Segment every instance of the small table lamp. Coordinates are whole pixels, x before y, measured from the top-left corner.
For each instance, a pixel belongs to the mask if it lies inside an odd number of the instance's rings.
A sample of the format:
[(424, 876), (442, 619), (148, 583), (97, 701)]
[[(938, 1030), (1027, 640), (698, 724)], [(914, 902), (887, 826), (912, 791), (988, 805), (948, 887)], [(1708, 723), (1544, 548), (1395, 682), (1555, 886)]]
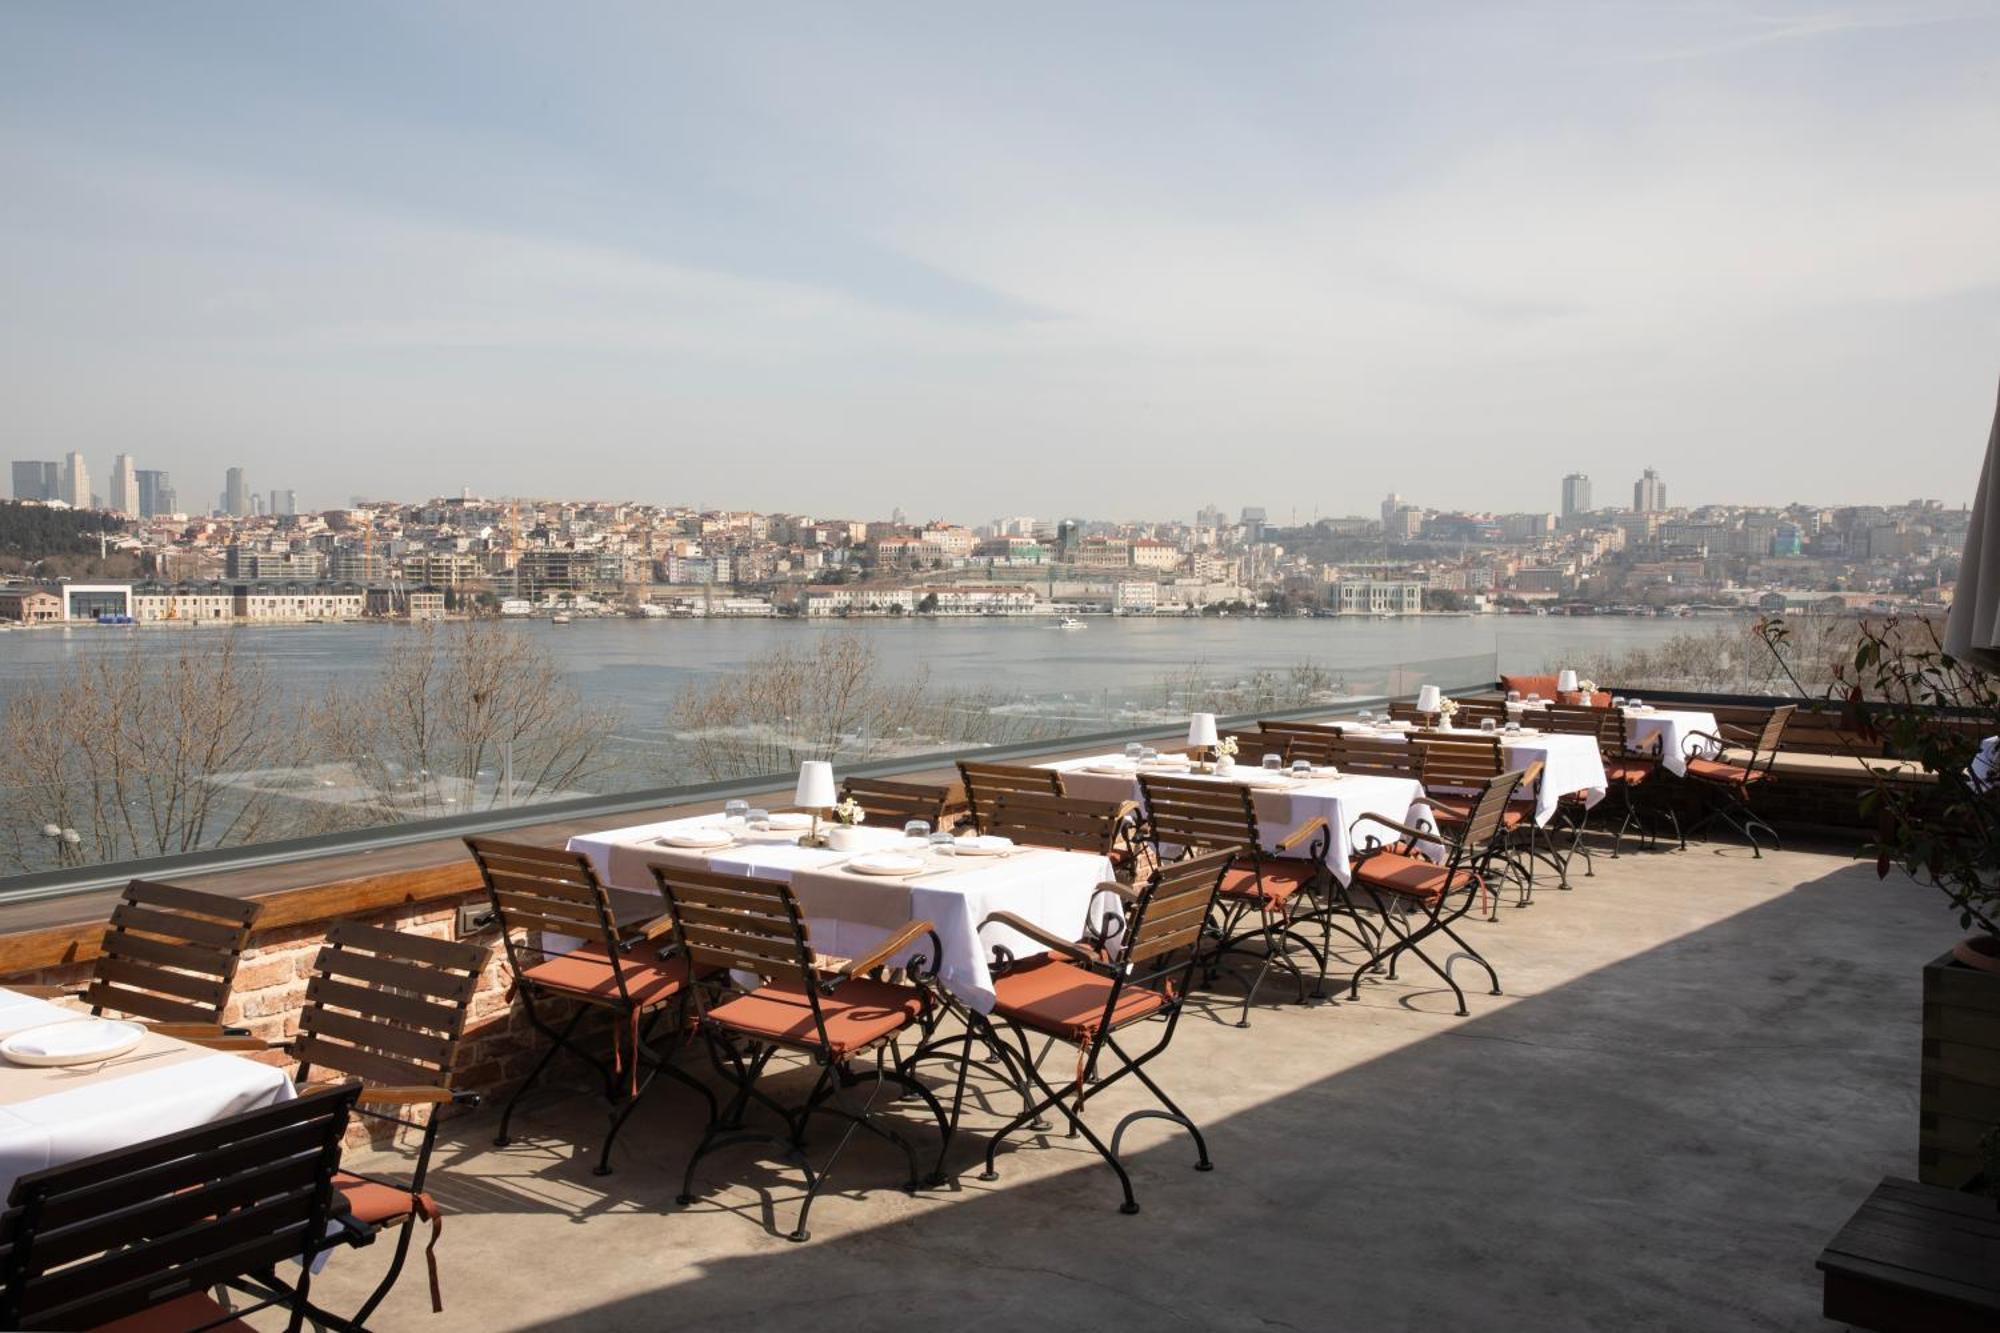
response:
[(809, 843), (816, 845), (819, 839), (818, 824), (823, 813), (830, 810), (838, 802), (831, 764), (827, 761), (808, 760), (801, 763), (795, 795), (795, 804), (812, 811), (814, 820)]
[(1211, 713), (1202, 712), (1192, 714), (1186, 743), (1191, 750), (1202, 751), (1204, 756), (1211, 753), (1218, 742), (1215, 716)]
[(1559, 695), (1574, 695), (1578, 689), (1578, 675), (1574, 669), (1564, 669), (1558, 674), (1557, 689)]
[(1439, 687), (1427, 684), (1421, 687), (1417, 695), (1416, 708), (1419, 713), (1434, 714), (1439, 711), (1443, 696)]

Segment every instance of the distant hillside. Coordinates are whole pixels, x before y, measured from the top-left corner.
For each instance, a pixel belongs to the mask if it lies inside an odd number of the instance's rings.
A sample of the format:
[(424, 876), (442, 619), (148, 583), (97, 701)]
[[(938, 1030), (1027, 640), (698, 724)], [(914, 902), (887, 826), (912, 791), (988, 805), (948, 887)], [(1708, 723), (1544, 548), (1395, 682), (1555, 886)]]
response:
[(124, 520), (105, 512), (60, 509), (11, 501), (0, 501), (0, 555), (30, 561), (52, 556), (97, 556), (99, 549), (99, 533), (122, 534), (129, 526)]

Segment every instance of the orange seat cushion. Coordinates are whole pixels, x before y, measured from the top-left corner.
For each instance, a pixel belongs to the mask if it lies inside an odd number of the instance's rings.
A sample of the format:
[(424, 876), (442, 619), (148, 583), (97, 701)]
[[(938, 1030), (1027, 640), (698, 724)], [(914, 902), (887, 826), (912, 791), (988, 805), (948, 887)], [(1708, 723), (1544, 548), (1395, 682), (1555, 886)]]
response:
[[(833, 1058), (842, 1058), (904, 1028), (923, 1013), (923, 995), (910, 987), (864, 978), (847, 979), (831, 995), (819, 994), (818, 1003)], [(707, 1011), (709, 1019), (756, 1039), (798, 1047), (817, 1049), (821, 1044), (809, 997), (797, 982), (775, 982), (731, 999)]]
[(1366, 857), (1355, 864), (1354, 879), (1379, 891), (1416, 900), (1427, 905), (1437, 903), (1453, 885), (1447, 868), (1399, 852), (1383, 851)]
[(1224, 898), (1258, 900), (1273, 908), (1281, 907), (1312, 882), (1318, 871), (1317, 862), (1259, 856), (1254, 865), (1242, 864), (1243, 858), (1233, 862), (1221, 881), (1220, 896)]
[[(571, 997), (605, 1003), (617, 1004), (619, 993), (609, 960), (601, 947), (591, 943), (565, 955), (545, 961), (521, 974), (525, 981)], [(689, 969), (685, 958), (677, 957), (661, 962), (656, 944), (647, 943), (619, 954), (618, 962), (630, 1000), (644, 1008), (674, 999), (688, 985)]]
[[(334, 1186), (354, 1220), (365, 1225), (378, 1227), (401, 1219), (415, 1210), (415, 1196), (407, 1189), (370, 1180), (344, 1172), (336, 1172)], [(434, 1212), (434, 1205), (427, 1202), (426, 1207)]]
[(1658, 764), (1653, 760), (1634, 758), (1619, 758), (1606, 761), (1604, 766), (1609, 783), (1635, 785), (1649, 779), (1658, 770)]
[(1740, 786), (1763, 779), (1766, 773), (1761, 769), (1747, 770), (1740, 765), (1704, 758), (1692, 758), (1687, 761), (1687, 775), (1709, 781)]
[[(995, 1013), (1028, 1029), (1074, 1043), (1086, 1043), (1104, 1021), (1113, 985), (1112, 979), (1066, 961), (1045, 955), (1011, 969), (995, 978)], [(1120, 993), (1109, 1025), (1114, 1029), (1159, 1011), (1165, 1001), (1159, 993), (1143, 987), (1126, 986)]]
[(137, 1313), (96, 1326), (92, 1333), (182, 1333), (191, 1328), (203, 1328), (215, 1333), (256, 1333), (251, 1325), (229, 1316), (229, 1311), (204, 1292), (192, 1292)]

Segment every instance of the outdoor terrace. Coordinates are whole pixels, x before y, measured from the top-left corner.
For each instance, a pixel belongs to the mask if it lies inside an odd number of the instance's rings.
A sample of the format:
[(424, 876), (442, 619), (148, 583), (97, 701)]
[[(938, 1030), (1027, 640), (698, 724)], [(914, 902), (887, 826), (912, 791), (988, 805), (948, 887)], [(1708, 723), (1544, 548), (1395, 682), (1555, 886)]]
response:
[[(1630, 854), (1475, 931), (1508, 990), (1457, 1019), (1447, 994), (1416, 979), (1364, 983), (1359, 1002), (1259, 1008), (1248, 1031), (1215, 1012), (1185, 1023), (1157, 1074), (1207, 1131), (1217, 1170), (1197, 1175), (1186, 1139), (1158, 1121), (1133, 1131), (1141, 1214), (1120, 1216), (1114, 1182), (1087, 1145), (1053, 1134), (1002, 1155), (997, 1184), (975, 1179), (991, 1115), (971, 1117), (953, 1159), (954, 1185), (909, 1198), (894, 1151), (860, 1139), (813, 1215), (814, 1240), (795, 1246), (773, 1232), (800, 1195), (795, 1171), (717, 1158), (691, 1208), (672, 1203), (701, 1116), (691, 1096), (662, 1085), (627, 1128), (614, 1176), (589, 1172), (602, 1112), (581, 1099), (541, 1098), (520, 1118), (513, 1147), (494, 1149), (490, 1111), (451, 1124), (433, 1183), (450, 1216), (441, 1248), (447, 1312), (432, 1317), (420, 1276), (402, 1282), (377, 1322), (385, 1328), (776, 1326), (1122, 1327), (1820, 1328), (1817, 1249), (1881, 1175), (1914, 1173), (1920, 968), (1958, 933), (1925, 893), (1834, 851), (1791, 850), (1756, 861), (1735, 845), (1693, 846), (1685, 853)], [(364, 1251), (337, 1257), (315, 1288), (346, 1309), (372, 1286), (381, 1261)], [(1126, 1110), (1122, 1086), (1102, 1110)]]

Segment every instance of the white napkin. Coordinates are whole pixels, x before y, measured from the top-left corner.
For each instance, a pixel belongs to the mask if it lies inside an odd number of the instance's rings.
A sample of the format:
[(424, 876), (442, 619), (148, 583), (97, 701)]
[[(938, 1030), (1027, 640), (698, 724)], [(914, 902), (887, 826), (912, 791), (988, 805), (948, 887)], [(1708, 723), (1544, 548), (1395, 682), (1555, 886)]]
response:
[(132, 1040), (135, 1035), (143, 1035), (143, 1029), (126, 1022), (94, 1018), (52, 1024), (15, 1035), (7, 1044), (27, 1057), (62, 1058), (87, 1055), (114, 1048)]

